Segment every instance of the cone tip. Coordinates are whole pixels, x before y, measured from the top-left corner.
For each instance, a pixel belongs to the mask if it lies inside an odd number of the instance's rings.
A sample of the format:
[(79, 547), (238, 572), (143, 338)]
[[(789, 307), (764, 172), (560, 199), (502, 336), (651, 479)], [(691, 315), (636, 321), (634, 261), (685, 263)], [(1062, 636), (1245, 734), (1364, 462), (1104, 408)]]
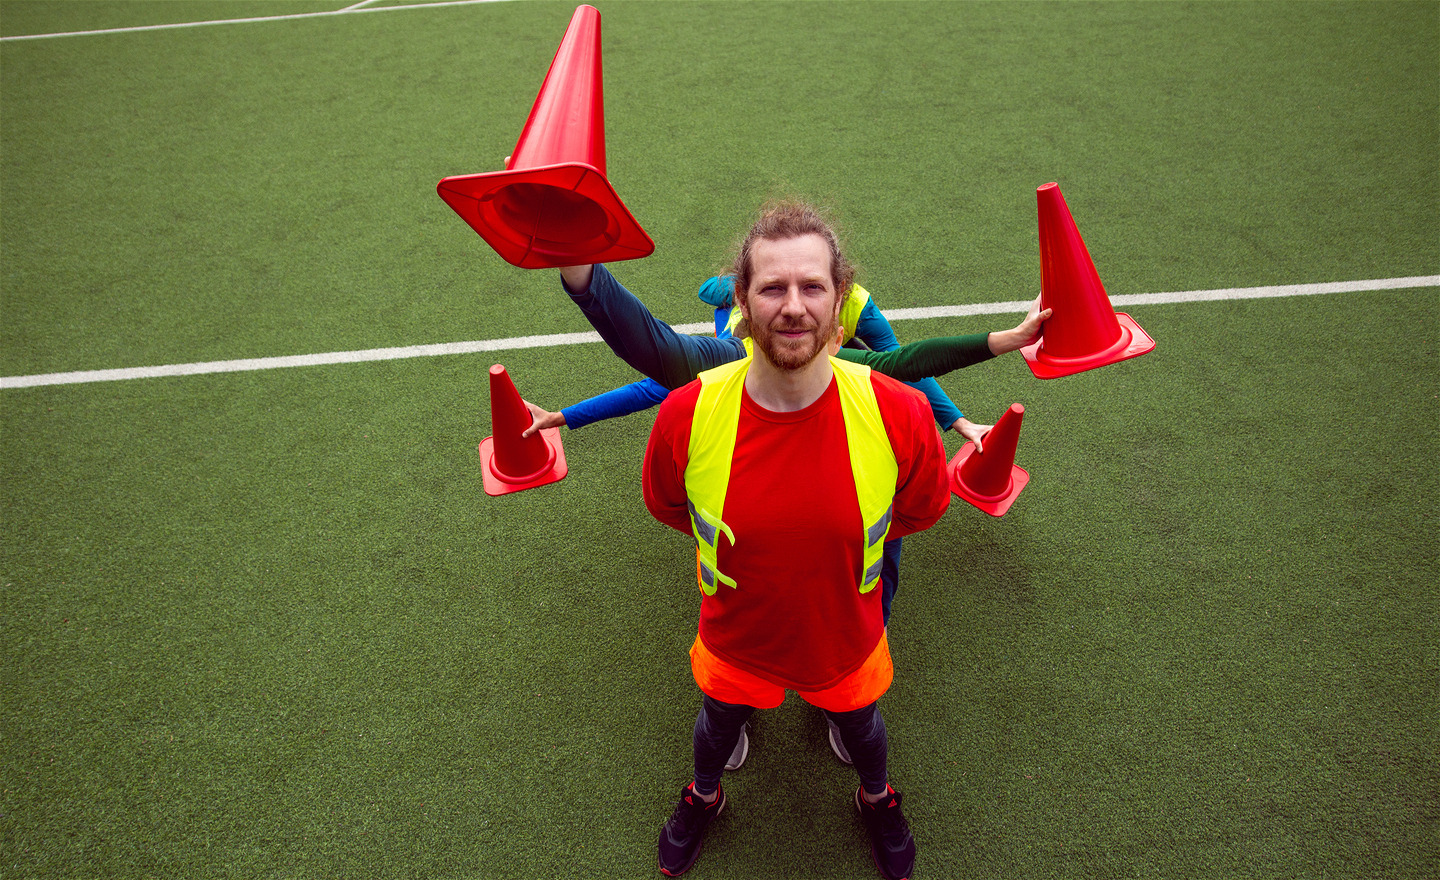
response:
[(1009, 408), (1009, 412), (1019, 416), (1023, 416), (1025, 409), (1021, 403), (1015, 402)]
[(500, 364), (496, 364), (491, 367), (489, 372), (493, 376), (497, 376), (506, 374), (506, 370), (504, 366)]
[(1057, 182), (1050, 182), (1044, 184), (1037, 188), (1037, 192), (1042, 192), (1053, 189), (1058, 190), (1059, 188)]

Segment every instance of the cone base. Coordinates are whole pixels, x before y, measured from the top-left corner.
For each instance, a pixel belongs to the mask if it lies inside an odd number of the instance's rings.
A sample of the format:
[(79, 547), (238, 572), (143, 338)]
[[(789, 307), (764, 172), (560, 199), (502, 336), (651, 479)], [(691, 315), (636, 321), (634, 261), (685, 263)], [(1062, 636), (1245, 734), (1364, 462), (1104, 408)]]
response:
[(483, 486), (487, 495), (496, 496), (513, 493), (559, 481), (568, 474), (568, 467), (561, 441), (559, 428), (547, 428), (540, 431), (541, 436), (555, 453), (555, 460), (549, 469), (541, 474), (521, 482), (513, 483), (501, 479), (492, 472), (491, 464), (494, 456), (493, 444), (494, 436), (483, 439), (477, 448), (481, 464)]
[(1003, 517), (1020, 493), (1028, 484), (1030, 477), (1027, 471), (1017, 465), (1011, 465), (1011, 480), (1006, 492), (998, 498), (981, 496), (962, 483), (959, 476), (961, 466), (975, 451), (974, 442), (967, 442), (954, 456), (947, 467), (952, 493), (984, 512), (995, 517)]
[(1110, 347), (1094, 354), (1076, 358), (1057, 358), (1049, 356), (1042, 350), (1043, 339), (1021, 349), (1021, 354), (1034, 375), (1040, 379), (1050, 379), (1075, 374), (1146, 354), (1155, 348), (1155, 342), (1128, 314), (1116, 312), (1115, 316), (1121, 328), (1121, 337)]
[(520, 268), (551, 268), (643, 258), (654, 252), (654, 243), (626, 207), (604, 175), (589, 164), (575, 162), (444, 178), (436, 185), (439, 196), (506, 261)]

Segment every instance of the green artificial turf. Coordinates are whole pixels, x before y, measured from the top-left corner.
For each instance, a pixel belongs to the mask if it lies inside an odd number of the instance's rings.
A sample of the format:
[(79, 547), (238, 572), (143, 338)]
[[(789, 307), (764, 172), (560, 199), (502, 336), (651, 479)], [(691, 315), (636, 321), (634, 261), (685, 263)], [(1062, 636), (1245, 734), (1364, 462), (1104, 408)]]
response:
[[(503, 361), (524, 396), (553, 409), (636, 378), (601, 344), (362, 364), (0, 390), (0, 877), (653, 877), (655, 837), (689, 771), (689, 733), (699, 701), (685, 660), (699, 610), (689, 541), (646, 515), (637, 480), (650, 419), (643, 414), (562, 433), (571, 474), (549, 487), (493, 499), (482, 492), (476, 445), (490, 432), (486, 367)], [(957, 501), (935, 528), (908, 539), (890, 635), (899, 674), (884, 701), (893, 771), (921, 850), (916, 877), (1430, 878), (1440, 857), (1436, 504), (1440, 378), (1433, 288), (1129, 308), (1158, 346), (1140, 359), (1044, 383), (1012, 355), (941, 379), (967, 416), (988, 423), (1017, 400), (1027, 407), (1016, 460), (1033, 479), (1004, 519)], [(710, 317), (694, 296), (763, 198), (799, 192), (837, 209), (866, 284), (884, 309), (1026, 299), (1039, 288), (1034, 187), (1058, 180), (1111, 295), (1426, 275), (1440, 273), (1440, 7), (1433, 3), (603, 4), (609, 178), (658, 245), (654, 257), (611, 267), (665, 319), (689, 323)], [(511, 148), (574, 5), (512, 2), (0, 44), (0, 376), (386, 347), (586, 330), (550, 272), (524, 272), (502, 263), (434, 194), (441, 176), (496, 169)], [(690, 877), (874, 877), (849, 797), (855, 776), (830, 755), (819, 713), (793, 698), (757, 718), (750, 761), (725, 781), (731, 800)], [(3, 35), (337, 9), (341, 4), (0, 3)], [(1006, 327), (1019, 315), (895, 322), (901, 340)]]

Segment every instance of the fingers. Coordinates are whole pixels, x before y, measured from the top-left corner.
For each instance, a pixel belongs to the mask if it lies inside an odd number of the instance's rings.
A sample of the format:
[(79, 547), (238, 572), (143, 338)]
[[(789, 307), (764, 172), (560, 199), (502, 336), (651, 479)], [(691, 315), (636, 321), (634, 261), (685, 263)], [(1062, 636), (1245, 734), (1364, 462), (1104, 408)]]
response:
[(533, 435), (539, 428), (540, 419), (547, 412), (529, 401), (522, 400), (532, 417), (532, 421), (529, 427), (522, 432), (522, 438), (527, 438)]
[(988, 435), (993, 428), (993, 425), (986, 425), (984, 426), (979, 426), (983, 429), (977, 435), (974, 440), (975, 448), (977, 454), (983, 454), (984, 450), (983, 441)]

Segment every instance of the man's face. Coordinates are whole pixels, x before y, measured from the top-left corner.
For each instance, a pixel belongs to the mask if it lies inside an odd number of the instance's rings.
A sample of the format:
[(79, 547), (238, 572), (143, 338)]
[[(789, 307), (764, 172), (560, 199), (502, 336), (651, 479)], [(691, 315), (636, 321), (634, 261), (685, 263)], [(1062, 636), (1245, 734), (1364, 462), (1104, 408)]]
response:
[(838, 329), (839, 298), (832, 282), (829, 247), (819, 235), (806, 235), (794, 238), (756, 241), (751, 250), (752, 272), (748, 295), (738, 298), (742, 313), (748, 318), (754, 343), (777, 368), (795, 370), (805, 366), (821, 354)]

